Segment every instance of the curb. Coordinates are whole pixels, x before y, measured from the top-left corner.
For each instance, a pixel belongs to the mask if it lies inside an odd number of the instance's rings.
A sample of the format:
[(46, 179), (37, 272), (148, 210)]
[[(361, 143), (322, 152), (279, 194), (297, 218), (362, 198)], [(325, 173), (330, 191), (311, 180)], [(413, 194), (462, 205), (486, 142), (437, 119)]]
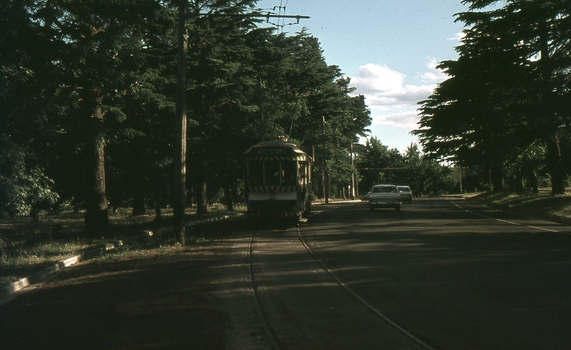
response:
[[(241, 213), (233, 215), (225, 215), (213, 218), (198, 220), (187, 222), (185, 226), (186, 228), (201, 224), (219, 221), (239, 218), (243, 216), (245, 216), (245, 214)], [(163, 231), (165, 231), (174, 230), (174, 226), (169, 226), (167, 227), (163, 227), (158, 230), (159, 233)]]
[(0, 301), (12, 294), (29, 286), (37, 283), (44, 278), (50, 275), (80, 262), (80, 261), (87, 260), (99, 254), (104, 251), (114, 250), (126, 243), (134, 241), (142, 238), (154, 236), (152, 231), (144, 231), (144, 233), (126, 239), (113, 242), (100, 244), (93, 247), (88, 248), (81, 253), (54, 264), (46, 268), (27, 277), (22, 278), (1, 289), (0, 292)]
[(0, 292), (0, 301), (5, 298), (14, 293), (24, 288), (34, 284), (51, 274), (64, 269), (81, 261), (81, 255), (78, 255), (71, 257), (33, 274), (27, 277), (21, 279), (3, 288)]
[[(61, 270), (78, 263), (92, 258), (104, 252), (116, 249), (127, 243), (133, 242), (143, 238), (149, 238), (154, 235), (153, 231), (147, 230), (141, 234), (122, 240), (101, 244), (88, 248), (81, 253), (54, 264), (46, 268), (27, 277), (22, 278), (14, 282), (7, 286), (0, 289), (0, 305), (1, 305), (11, 300), (5, 300), (14, 293), (39, 282), (46, 277)], [(239, 214), (237, 215), (226, 215), (219, 217), (193, 221), (186, 224), (186, 227), (196, 226), (195, 225), (236, 218), (245, 214)], [(173, 229), (174, 225), (170, 227), (162, 228), (158, 231)]]
[(336, 204), (355, 203), (359, 203), (364, 202), (363, 200), (359, 199), (346, 199), (342, 200), (334, 199), (335, 200), (330, 199), (329, 202), (330, 203), (325, 203), (325, 201), (318, 201), (312, 202), (311, 206), (329, 205)]

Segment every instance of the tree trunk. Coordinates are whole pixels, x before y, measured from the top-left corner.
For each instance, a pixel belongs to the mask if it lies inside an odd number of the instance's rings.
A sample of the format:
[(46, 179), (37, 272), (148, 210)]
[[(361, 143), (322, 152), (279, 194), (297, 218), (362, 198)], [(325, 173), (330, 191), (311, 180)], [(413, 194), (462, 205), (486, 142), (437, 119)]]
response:
[(162, 190), (161, 192), (162, 184), (162, 177), (160, 172), (156, 170), (155, 169), (154, 176), (154, 182), (153, 180), (154, 186), (154, 202), (155, 216), (155, 220), (156, 222), (160, 222), (162, 218), (161, 213), (161, 212)]
[(138, 191), (134, 194), (133, 198), (133, 202), (132, 215), (134, 216), (145, 215), (146, 213), (145, 198), (143, 193)]
[(511, 177), (511, 179), (514, 189), (519, 193), (524, 193), (525, 191), (524, 181), (522, 176), (520, 175), (522, 174), (516, 174)]
[(552, 195), (565, 194), (565, 172), (562, 159), (559, 138), (556, 131), (548, 141), (547, 146), (547, 155), (548, 171), (551, 177), (552, 187)]
[(147, 183), (145, 175), (145, 169), (143, 169), (140, 162), (136, 162), (135, 168), (132, 168), (132, 172), (129, 177), (130, 181), (131, 194), (133, 199), (132, 206), (132, 215), (135, 216), (146, 215), (146, 205), (145, 201), (146, 197), (146, 187)]
[(491, 169), (491, 173), (490, 175), (492, 188), (493, 192), (501, 192), (504, 190), (503, 177), (503, 167), (500, 165), (494, 165)]
[(536, 171), (532, 171), (531, 173), (531, 177), (530, 181), (531, 183), (532, 191), (534, 194), (538, 194), (539, 192), (538, 188), (539, 184), (538, 176), (537, 175)]
[(38, 221), (40, 220), (40, 216), (39, 214), (40, 210), (38, 208), (37, 204), (35, 203), (31, 205), (30, 216), (31, 217), (36, 221)]
[(205, 180), (201, 178), (197, 182), (197, 215), (203, 215), (207, 214), (207, 184)]
[(224, 190), (225, 195), (225, 199), (227, 207), (227, 210), (232, 211), (234, 210), (233, 205), (233, 200), (232, 191), (229, 186), (226, 186)]
[[(106, 195), (104, 153), (104, 139), (101, 135), (97, 135), (92, 142), (91, 150), (87, 156), (91, 158), (88, 170), (89, 181), (88, 182), (89, 189), (86, 206), (86, 210), (84, 218), (86, 226), (87, 232), (91, 234), (101, 234), (109, 227), (108, 210), (108, 204)], [(101, 113), (101, 108), (97, 107), (98, 112)]]
[(160, 195), (157, 192), (157, 195), (155, 197), (155, 220), (156, 222), (160, 222), (162, 218), (161, 213)]

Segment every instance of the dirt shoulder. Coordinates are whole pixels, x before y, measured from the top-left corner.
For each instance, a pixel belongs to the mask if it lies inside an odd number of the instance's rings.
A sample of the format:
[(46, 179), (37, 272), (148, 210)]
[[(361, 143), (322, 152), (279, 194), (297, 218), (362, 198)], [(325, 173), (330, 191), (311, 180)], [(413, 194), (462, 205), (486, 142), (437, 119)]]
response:
[[(199, 244), (189, 248), (176, 247), (162, 250), (161, 254), (129, 257), (112, 260), (95, 259), (67, 269), (21, 293), (11, 302), (0, 306), (0, 337), (3, 348), (12, 349), (57, 348), (108, 349), (180, 349), (263, 348), (263, 338), (249, 303), (250, 297), (245, 285), (241, 247), (244, 243), (239, 237), (228, 240)], [(240, 322), (232, 318), (241, 313)]]

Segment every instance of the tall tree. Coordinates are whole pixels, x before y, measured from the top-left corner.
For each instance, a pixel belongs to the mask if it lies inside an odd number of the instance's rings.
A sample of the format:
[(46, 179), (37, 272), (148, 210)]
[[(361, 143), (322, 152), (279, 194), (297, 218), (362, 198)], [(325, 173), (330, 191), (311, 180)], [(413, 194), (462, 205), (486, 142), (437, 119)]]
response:
[(210, 1), (196, 0), (190, 2), (189, 11), (188, 80), (188, 103), (190, 128), (188, 137), (189, 149), (188, 154), (189, 174), (192, 178), (193, 188), (197, 198), (197, 212), (204, 215), (207, 211), (208, 198), (208, 174), (218, 167), (213, 167), (213, 155), (219, 155), (225, 143), (220, 141), (220, 132), (225, 119), (231, 117), (230, 111), (239, 109), (231, 106), (247, 105), (240, 90), (247, 80), (243, 78), (249, 71), (248, 50), (246, 43), (246, 34), (255, 28), (252, 9), (256, 1)]
[[(0, 97), (3, 103), (0, 112), (0, 131), (10, 137), (2, 139), (2, 148), (19, 157), (23, 167), (2, 166), (10, 171), (36, 176), (44, 188), (55, 188), (62, 197), (87, 206), (86, 223), (89, 231), (100, 232), (108, 225), (107, 201), (133, 200), (133, 214), (144, 213), (151, 184), (164, 183), (164, 172), (172, 165), (174, 118), (165, 117), (173, 111), (176, 75), (175, 30), (177, 1), (145, 0), (122, 0), (106, 3), (89, 0), (3, 1), (0, 16), (0, 69), (9, 79), (0, 81)], [(229, 198), (238, 195), (241, 175), (241, 152), (260, 140), (286, 135), (309, 151), (315, 147), (319, 159), (330, 159), (334, 182), (344, 187), (353, 171), (349, 161), (350, 146), (366, 133), (371, 118), (363, 96), (354, 96), (348, 80), (337, 67), (326, 65), (318, 40), (304, 32), (291, 36), (276, 34), (267, 28), (258, 28), (253, 9), (254, 1), (197, 1), (189, 1), (188, 35), (190, 44), (188, 58), (189, 78), (183, 92), (188, 111), (189, 175), (193, 180), (193, 190), (199, 194), (199, 212), (206, 212), (207, 196), (218, 193), (221, 186)], [(165, 185), (153, 190), (155, 204), (171, 188)], [(323, 130), (323, 116), (327, 121), (325, 136)]]
[(267, 129), (266, 134), (280, 136), (284, 135), (297, 142), (307, 150), (315, 150), (316, 159), (315, 174), (323, 174), (319, 179), (321, 189), (319, 193), (328, 196), (324, 188), (329, 183), (347, 186), (354, 170), (350, 165), (350, 152), (351, 144), (357, 142), (360, 135), (364, 137), (371, 122), (370, 113), (367, 109), (363, 96), (351, 96), (354, 90), (349, 87), (350, 80), (344, 77), (338, 66), (327, 66), (318, 40), (303, 31), (295, 36), (276, 35), (268, 46), (272, 50), (266, 53), (264, 74), (261, 78), (261, 90), (260, 95), (264, 97), (261, 104), (261, 116)]
[(439, 86), (428, 100), (422, 102), (420, 129), (416, 130), (426, 151), (434, 156), (447, 157), (463, 165), (481, 164), (492, 170), (494, 189), (502, 189), (503, 168), (508, 160), (517, 157), (518, 153), (537, 140), (544, 142), (548, 150), (547, 158), (548, 170), (552, 178), (552, 192), (556, 194), (564, 192), (565, 171), (560, 150), (559, 128), (569, 123), (568, 102), (564, 102), (569, 93), (569, 83), (566, 77), (569, 71), (569, 41), (568, 32), (570, 8), (565, 1), (526, 1), (521, 0), (505, 1), (501, 7), (497, 1), (463, 1), (470, 6), (470, 11), (459, 14), (458, 19), (468, 25), (462, 43), (457, 49), (460, 55), (457, 61), (444, 62), (440, 65), (451, 77)]
[(364, 146), (359, 153), (357, 164), (358, 169), (362, 175), (362, 180), (359, 187), (366, 190), (376, 183), (399, 183), (399, 178), (398, 173), (402, 167), (403, 157), (397, 149), (390, 149), (385, 145), (376, 137), (370, 137), (366, 142)]
[(33, 21), (29, 8), (34, 5), (34, 1), (4, 1), (0, 5), (0, 81), (0, 154), (0, 217), (4, 213), (11, 215), (25, 215), (33, 211), (37, 213), (36, 207), (41, 203), (48, 204), (47, 209), (60, 197), (54, 190), (53, 180), (46, 171), (53, 157), (50, 153), (51, 147), (57, 137), (57, 132), (46, 123), (47, 114), (56, 110), (51, 104), (57, 82), (46, 78), (45, 60), (39, 58), (46, 54), (45, 50), (50, 44), (49, 39), (38, 30), (38, 24)]
[(81, 157), (85, 171), (84, 196), (86, 203), (85, 221), (89, 231), (100, 232), (108, 225), (105, 164), (105, 148), (117, 128), (121, 128), (126, 116), (122, 109), (122, 99), (130, 89), (137, 88), (143, 71), (145, 58), (142, 51), (147, 24), (155, 15), (159, 7), (159, 1), (151, 0), (129, 0), (106, 3), (89, 0), (57, 0), (48, 2), (39, 2), (31, 9), (32, 17), (51, 42), (45, 63), (47, 68), (53, 79), (59, 83), (57, 105), (66, 106), (65, 113), (51, 116), (51, 123), (68, 136), (66, 140), (74, 142), (67, 147), (77, 147), (77, 152)]
[[(552, 180), (552, 194), (563, 194), (565, 190), (564, 182), (566, 175), (565, 166), (562, 158), (559, 128), (568, 123), (570, 114), (567, 108), (569, 88), (568, 74), (570, 67), (569, 54), (571, 42), (568, 32), (571, 9), (566, 1), (519, 1), (507, 1), (504, 6), (492, 11), (492, 21), (478, 19), (467, 13), (460, 16), (466, 23), (481, 28), (498, 39), (512, 56), (514, 64), (518, 65), (517, 74), (512, 74), (509, 81), (511, 88), (504, 100), (509, 103), (513, 114), (525, 122), (518, 125), (520, 133), (528, 136), (527, 143), (532, 143), (536, 140), (542, 140), (547, 146), (546, 164)], [(474, 2), (472, 10), (488, 6), (494, 2)]]

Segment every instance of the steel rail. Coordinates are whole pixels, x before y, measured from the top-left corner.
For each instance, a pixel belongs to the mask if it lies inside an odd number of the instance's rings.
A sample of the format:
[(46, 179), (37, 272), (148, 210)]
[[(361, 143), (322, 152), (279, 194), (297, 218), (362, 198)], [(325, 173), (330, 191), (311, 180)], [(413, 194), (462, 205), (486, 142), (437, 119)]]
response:
[(256, 311), (265, 333), (268, 340), (271, 345), (272, 349), (277, 349), (282, 350), (283, 348), (279, 340), (272, 327), (271, 328), (271, 323), (264, 309), (262, 304), (254, 271), (254, 264), (253, 260), (254, 250), (254, 241), (257, 231), (255, 231), (252, 235), (249, 246), (249, 254), (250, 280), (251, 284), (254, 294)]
[(335, 280), (337, 284), (343, 288), (375, 314), (391, 325), (408, 337), (424, 348), (428, 350), (435, 350), (433, 348), (421, 340), (416, 337), (408, 331), (389, 318), (381, 312), (376, 309), (356, 293), (343, 282), (320, 260), (314, 253), (310, 248), (301, 235), (301, 231), (298, 225), (297, 230), (298, 238), (307, 251), (320, 266)]

